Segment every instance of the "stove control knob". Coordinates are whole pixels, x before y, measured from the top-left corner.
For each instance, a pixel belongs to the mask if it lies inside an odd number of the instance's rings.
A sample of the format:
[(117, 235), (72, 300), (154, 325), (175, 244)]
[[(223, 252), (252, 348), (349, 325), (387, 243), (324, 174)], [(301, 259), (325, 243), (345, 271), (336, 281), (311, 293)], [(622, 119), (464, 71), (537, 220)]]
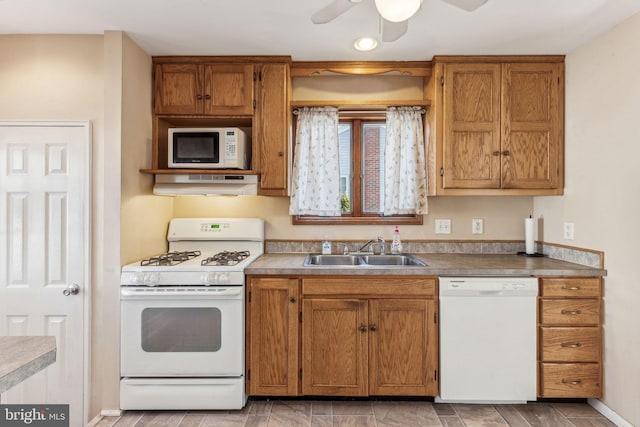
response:
[(217, 280), (217, 283), (220, 284), (227, 284), (229, 281), (229, 277), (228, 273), (219, 273)]
[(216, 283), (216, 277), (215, 273), (211, 272), (204, 274), (201, 279), (202, 283), (206, 286), (208, 286), (212, 285)]
[(144, 281), (146, 286), (157, 286), (159, 282), (160, 277), (159, 273), (148, 273), (145, 277)]
[(144, 285), (145, 283), (145, 274), (142, 272), (137, 272), (132, 278), (132, 284), (137, 285)]

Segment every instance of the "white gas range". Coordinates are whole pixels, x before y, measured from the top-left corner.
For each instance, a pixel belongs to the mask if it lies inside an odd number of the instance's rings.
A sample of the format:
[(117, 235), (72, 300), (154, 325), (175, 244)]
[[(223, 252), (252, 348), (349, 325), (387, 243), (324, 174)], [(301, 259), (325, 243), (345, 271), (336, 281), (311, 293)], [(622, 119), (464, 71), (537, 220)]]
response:
[(122, 268), (121, 281), (121, 372), (120, 409), (240, 409), (247, 402), (244, 387), (245, 291), (244, 268), (264, 253), (264, 223), (262, 219), (196, 218), (181, 218), (170, 221), (168, 234), (169, 252), (126, 265)]

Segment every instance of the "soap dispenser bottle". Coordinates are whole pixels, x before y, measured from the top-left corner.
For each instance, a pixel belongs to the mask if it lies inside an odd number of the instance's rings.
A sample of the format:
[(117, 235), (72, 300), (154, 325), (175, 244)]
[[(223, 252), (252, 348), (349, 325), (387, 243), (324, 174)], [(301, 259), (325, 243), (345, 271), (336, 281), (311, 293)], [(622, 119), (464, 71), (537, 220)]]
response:
[(396, 226), (393, 235), (393, 239), (391, 245), (391, 253), (394, 254), (401, 254), (402, 252), (402, 245), (399, 231), (398, 226)]
[(322, 254), (325, 255), (330, 255), (331, 253), (331, 243), (326, 235), (325, 234), (322, 244)]

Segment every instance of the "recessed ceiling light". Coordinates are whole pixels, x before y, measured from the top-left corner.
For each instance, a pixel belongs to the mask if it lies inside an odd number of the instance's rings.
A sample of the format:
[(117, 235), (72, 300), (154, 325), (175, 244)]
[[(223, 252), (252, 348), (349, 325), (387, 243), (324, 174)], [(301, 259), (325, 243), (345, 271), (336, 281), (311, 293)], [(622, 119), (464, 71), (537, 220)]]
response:
[(362, 37), (355, 40), (354, 45), (355, 49), (359, 50), (360, 51), (369, 51), (375, 49), (377, 45), (378, 44), (376, 39), (371, 37)]

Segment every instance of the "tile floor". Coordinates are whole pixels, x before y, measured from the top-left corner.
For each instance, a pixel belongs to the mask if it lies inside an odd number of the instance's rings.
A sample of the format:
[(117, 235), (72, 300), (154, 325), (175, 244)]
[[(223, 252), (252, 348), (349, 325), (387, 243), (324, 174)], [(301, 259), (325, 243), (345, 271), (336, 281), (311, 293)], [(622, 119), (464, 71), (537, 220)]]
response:
[(141, 427), (145, 426), (164, 427), (294, 427), (302, 426), (315, 427), (333, 426), (338, 427), (363, 427), (464, 426), (471, 427), (490, 426), (549, 427), (602, 427), (615, 425), (585, 403), (530, 403), (526, 405), (473, 405), (436, 403), (421, 401), (356, 401), (250, 400), (244, 409), (236, 411), (127, 411), (120, 417), (105, 417), (94, 427)]

